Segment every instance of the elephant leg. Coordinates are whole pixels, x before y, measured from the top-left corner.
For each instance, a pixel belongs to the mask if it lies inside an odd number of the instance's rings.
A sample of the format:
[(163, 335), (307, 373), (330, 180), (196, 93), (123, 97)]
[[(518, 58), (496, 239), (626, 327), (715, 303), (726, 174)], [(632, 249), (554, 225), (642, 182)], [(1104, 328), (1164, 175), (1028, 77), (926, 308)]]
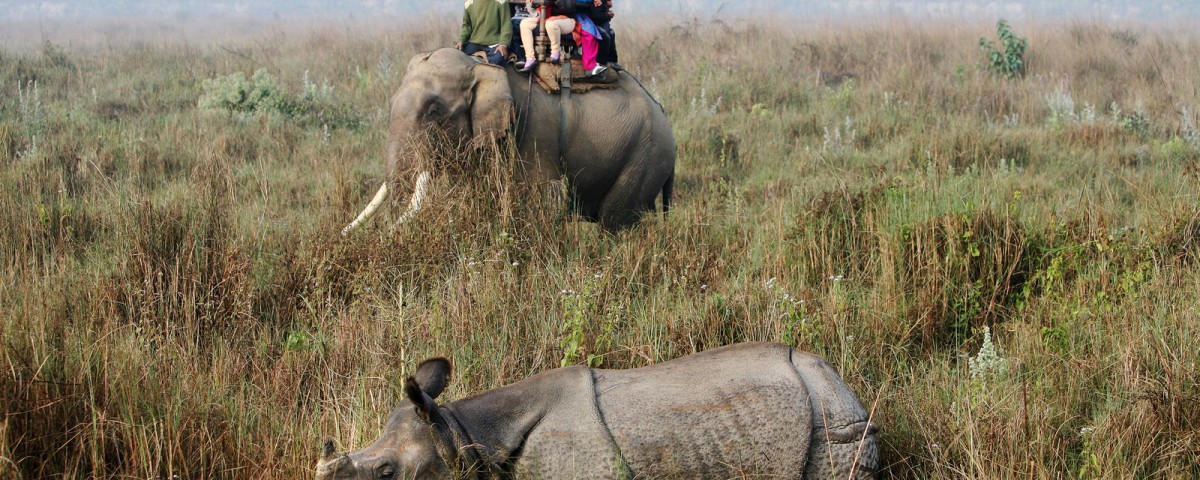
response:
[(601, 205), (599, 215), (599, 221), (602, 227), (607, 230), (619, 230), (634, 225), (647, 212), (653, 212), (655, 208), (655, 199), (666, 183), (668, 175), (662, 175), (636, 166), (625, 170), (606, 196)]

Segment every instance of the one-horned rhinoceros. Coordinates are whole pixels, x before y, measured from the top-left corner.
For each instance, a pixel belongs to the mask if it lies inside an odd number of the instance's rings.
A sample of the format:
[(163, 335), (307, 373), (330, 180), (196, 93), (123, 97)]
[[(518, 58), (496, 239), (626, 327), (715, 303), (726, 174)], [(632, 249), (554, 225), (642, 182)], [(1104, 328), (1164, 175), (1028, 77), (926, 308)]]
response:
[(353, 479), (528, 478), (540, 479), (681, 478), (872, 478), (881, 465), (873, 426), (857, 397), (828, 363), (816, 356), (775, 343), (746, 343), (723, 347), (645, 367), (626, 370), (592, 369), (580, 366), (555, 369), (472, 397), (439, 405), (434, 400), (445, 388), (452, 367), (444, 357), (424, 361), (406, 383), (406, 399), (392, 412), (378, 441), (352, 454), (335, 454), (332, 440), (327, 440), (315, 474), (318, 480)]

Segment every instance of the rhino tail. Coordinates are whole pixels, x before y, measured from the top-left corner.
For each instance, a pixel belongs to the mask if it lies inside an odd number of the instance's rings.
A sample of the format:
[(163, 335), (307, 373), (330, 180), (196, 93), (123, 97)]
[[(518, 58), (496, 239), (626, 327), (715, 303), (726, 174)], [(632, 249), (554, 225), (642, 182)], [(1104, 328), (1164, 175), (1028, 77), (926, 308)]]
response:
[(875, 478), (881, 467), (879, 448), (875, 435), (879, 429), (854, 392), (828, 362), (818, 356), (793, 350), (791, 360), (808, 394), (813, 418), (813, 425), (806, 469), (806, 478)]
[(882, 465), (875, 433), (878, 428), (871, 422), (858, 422), (851, 425), (828, 428), (823, 431), (814, 431), (806, 471), (806, 478), (836, 478), (869, 479), (876, 478)]

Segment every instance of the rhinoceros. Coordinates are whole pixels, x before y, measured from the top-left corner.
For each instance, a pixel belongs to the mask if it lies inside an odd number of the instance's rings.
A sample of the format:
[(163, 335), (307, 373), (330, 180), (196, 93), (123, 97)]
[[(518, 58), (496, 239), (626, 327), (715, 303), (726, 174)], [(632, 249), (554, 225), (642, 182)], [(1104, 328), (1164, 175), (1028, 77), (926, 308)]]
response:
[(537, 479), (632, 479), (639, 478), (719, 479), (738, 478), (873, 478), (881, 465), (874, 427), (860, 401), (830, 365), (820, 357), (777, 343), (745, 343), (722, 347), (644, 367), (625, 370), (598, 369), (576, 366), (553, 369), (475, 396), (439, 405), (435, 400), (447, 385), (452, 366), (445, 357), (425, 360), (405, 383), (405, 400), (390, 414), (380, 438), (366, 448), (349, 454), (336, 454), (332, 440), (326, 440), (316, 470), (317, 480), (354, 479), (528, 478)]

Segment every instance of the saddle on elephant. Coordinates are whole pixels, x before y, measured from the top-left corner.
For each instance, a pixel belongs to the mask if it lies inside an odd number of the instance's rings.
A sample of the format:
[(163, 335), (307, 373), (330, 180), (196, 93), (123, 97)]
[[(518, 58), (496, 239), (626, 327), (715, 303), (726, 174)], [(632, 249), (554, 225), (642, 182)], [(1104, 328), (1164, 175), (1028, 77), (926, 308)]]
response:
[[(571, 92), (576, 93), (585, 93), (593, 89), (607, 89), (616, 88), (619, 75), (617, 68), (609, 68), (597, 75), (588, 75), (581, 65), (581, 60), (573, 58), (571, 62)], [(549, 93), (560, 93), (560, 66), (549, 64), (541, 63), (535, 66), (533, 73), (537, 84)]]
[[(576, 93), (585, 93), (594, 89), (611, 89), (616, 88), (621, 68), (617, 67), (607, 69), (597, 75), (590, 75), (583, 69), (580, 58), (571, 58), (571, 92)], [(537, 84), (548, 93), (556, 94), (560, 92), (560, 74), (561, 66), (547, 63), (538, 63), (532, 73)], [(483, 63), (490, 63), (485, 52), (478, 52), (470, 55), (477, 58)], [(516, 62), (509, 61), (509, 68), (516, 68), (511, 66)]]

